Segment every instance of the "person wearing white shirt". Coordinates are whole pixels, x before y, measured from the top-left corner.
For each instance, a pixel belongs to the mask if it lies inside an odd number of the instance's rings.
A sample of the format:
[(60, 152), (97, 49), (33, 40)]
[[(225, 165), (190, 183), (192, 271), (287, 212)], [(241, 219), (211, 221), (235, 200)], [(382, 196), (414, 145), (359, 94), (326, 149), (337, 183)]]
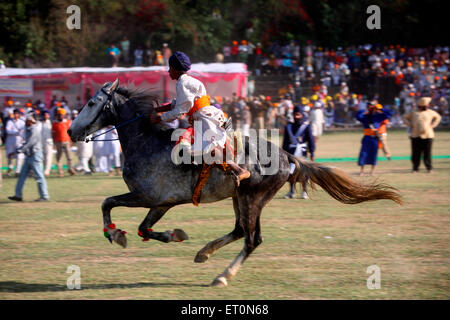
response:
[[(195, 143), (191, 148), (191, 155), (207, 155), (215, 157), (219, 155), (216, 152), (224, 152), (227, 135), (223, 126), (226, 122), (226, 118), (223, 111), (211, 105), (209, 96), (207, 96), (205, 86), (199, 80), (188, 75), (187, 72), (191, 66), (190, 58), (182, 52), (176, 51), (169, 59), (169, 74), (172, 80), (177, 80), (176, 87), (176, 99), (172, 110), (172, 105), (162, 106), (156, 111), (168, 111), (159, 116), (152, 114), (150, 118), (151, 123), (155, 124), (162, 121), (169, 122), (180, 117), (184, 114), (188, 114), (191, 124), (195, 122), (194, 128), (200, 124), (202, 128), (202, 144)], [(250, 172), (240, 167), (233, 161), (227, 157), (226, 162), (235, 174), (236, 178), (236, 185), (239, 186), (241, 180), (246, 179), (250, 177)]]
[[(120, 142), (118, 139), (118, 133), (116, 129), (110, 131), (105, 134), (105, 144), (106, 152), (108, 155), (108, 169), (110, 173), (112, 177), (114, 169), (116, 175), (120, 176), (121, 160), (121, 147)], [(108, 129), (112, 129), (111, 125)]]
[[(94, 144), (91, 142), (79, 141), (75, 144), (77, 144), (77, 154), (79, 161), (77, 165), (75, 166), (75, 170), (79, 171), (83, 171), (85, 175), (88, 175), (92, 174), (92, 173), (89, 167), (89, 160), (93, 157), (94, 151)], [(91, 136), (89, 136), (85, 138), (89, 139), (93, 136), (89, 135)]]
[(53, 152), (54, 146), (52, 134), (52, 123), (50, 119), (50, 114), (47, 110), (43, 112), (43, 120), (41, 126), (42, 139), (44, 159), (44, 175), (49, 176), (52, 164), (53, 156)]
[(24, 153), (17, 153), (16, 150), (23, 144), (25, 137), (25, 122), (21, 118), (21, 113), (19, 110), (15, 109), (13, 113), (13, 118), (7, 121), (5, 128), (6, 134), (5, 148), (8, 161), (8, 175), (10, 175), (13, 170), (13, 160), (16, 159), (16, 176), (18, 176), (20, 172), (22, 165), (24, 161)]
[(311, 128), (312, 134), (314, 138), (314, 141), (316, 144), (319, 138), (323, 133), (323, 128), (325, 123), (323, 110), (322, 109), (322, 104), (319, 102), (315, 102), (313, 109), (310, 112), (310, 118)]
[[(95, 171), (98, 172), (102, 172), (107, 173), (109, 172), (108, 167), (108, 151), (104, 141), (102, 139), (100, 140), (94, 140), (94, 147), (93, 145), (95, 160)], [(96, 132), (95, 135), (101, 135), (105, 133), (107, 129), (103, 128)]]

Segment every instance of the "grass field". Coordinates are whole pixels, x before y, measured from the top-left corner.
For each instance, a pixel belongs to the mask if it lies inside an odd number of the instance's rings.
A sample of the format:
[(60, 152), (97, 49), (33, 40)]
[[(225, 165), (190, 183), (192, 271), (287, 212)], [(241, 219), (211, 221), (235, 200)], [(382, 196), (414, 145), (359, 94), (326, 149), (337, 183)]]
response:
[[(311, 200), (285, 200), (283, 196), (287, 191), (287, 184), (262, 212), (262, 232), (265, 240), (250, 257), (227, 288), (208, 287), (209, 283), (232, 261), (242, 248), (243, 241), (238, 241), (221, 249), (204, 264), (193, 263), (194, 256), (206, 243), (231, 231), (234, 223), (234, 215), (230, 199), (196, 208), (192, 205), (183, 205), (172, 209), (154, 228), (157, 232), (180, 227), (189, 234), (190, 240), (179, 243), (142, 242), (136, 234), (138, 226), (147, 213), (147, 209), (115, 208), (111, 216), (118, 227), (128, 231), (128, 248), (111, 245), (102, 235), (101, 203), (105, 197), (125, 193), (127, 189), (121, 177), (109, 177), (104, 174), (60, 178), (53, 176), (48, 179), (51, 202), (39, 204), (30, 201), (38, 197), (36, 185), (33, 179), (27, 181), (23, 203), (12, 203), (6, 197), (13, 194), (16, 178), (4, 178), (0, 195), (0, 299), (450, 299), (450, 293), (450, 159), (436, 159), (434, 173), (410, 174), (410, 161), (380, 161), (376, 171), (376, 179), (390, 184), (399, 189), (405, 200), (403, 207), (386, 200), (355, 205), (344, 205), (332, 199), (320, 189), (312, 194)], [(361, 132), (325, 134), (320, 140), (316, 157), (356, 157), (359, 151)], [(389, 142), (394, 156), (408, 156), (410, 152), (409, 140), (403, 130), (389, 133)], [(450, 155), (450, 132), (438, 132), (433, 149), (434, 155)], [(381, 290), (368, 290), (366, 283), (368, 276), (365, 269), (375, 264), (381, 269)], [(68, 265), (78, 265), (81, 271), (81, 290), (67, 290)], [(359, 180), (372, 181), (373, 177), (357, 177), (359, 169), (354, 162), (332, 163)]]

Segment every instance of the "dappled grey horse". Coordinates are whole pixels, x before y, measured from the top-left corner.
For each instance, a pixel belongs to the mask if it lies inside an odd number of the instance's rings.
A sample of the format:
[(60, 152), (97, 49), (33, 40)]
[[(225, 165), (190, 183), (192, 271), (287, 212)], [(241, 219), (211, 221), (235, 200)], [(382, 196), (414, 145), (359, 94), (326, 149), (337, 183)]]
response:
[[(173, 130), (169, 130), (158, 124), (151, 124), (148, 117), (159, 105), (156, 97), (144, 91), (120, 87), (118, 80), (111, 83), (107, 83), (92, 97), (72, 123), (68, 132), (73, 141), (81, 141), (94, 132), (109, 125), (116, 125), (125, 160), (123, 171), (123, 178), (129, 189), (128, 193), (106, 198), (102, 205), (105, 236), (123, 247), (127, 244), (125, 232), (117, 228), (112, 222), (110, 214), (112, 208), (120, 206), (150, 208), (137, 233), (145, 239), (154, 239), (164, 242), (181, 241), (188, 238), (185, 232), (179, 229), (163, 232), (156, 232), (151, 229), (163, 216), (173, 206), (192, 202), (193, 192), (202, 169), (202, 165), (176, 164), (171, 160), (171, 153), (174, 143), (171, 138)], [(246, 164), (241, 165), (251, 172), (251, 177), (241, 182), (240, 186), (236, 187), (233, 177), (218, 168), (213, 168), (209, 178), (201, 193), (200, 203), (209, 203), (232, 197), (235, 216), (235, 227), (230, 233), (210, 242), (196, 254), (194, 262), (204, 262), (220, 248), (244, 236), (245, 240), (243, 249), (229, 267), (214, 279), (211, 285), (224, 286), (235, 275), (242, 264), (262, 241), (260, 222), (260, 216), (263, 208), (289, 179), (296, 181), (309, 179), (311, 185), (318, 184), (336, 200), (349, 204), (378, 199), (388, 199), (401, 203), (400, 197), (391, 186), (382, 184), (364, 185), (353, 180), (337, 169), (318, 165), (309, 161), (298, 159), (271, 143), (265, 140), (268, 152), (275, 152), (278, 168), (274, 174), (263, 174), (263, 166), (260, 162), (250, 163), (247, 158), (252, 150), (259, 150), (257, 144), (247, 141), (244, 145)], [(295, 163), (296, 167), (294, 174), (290, 174), (289, 162)], [(256, 151), (258, 159), (260, 151)]]

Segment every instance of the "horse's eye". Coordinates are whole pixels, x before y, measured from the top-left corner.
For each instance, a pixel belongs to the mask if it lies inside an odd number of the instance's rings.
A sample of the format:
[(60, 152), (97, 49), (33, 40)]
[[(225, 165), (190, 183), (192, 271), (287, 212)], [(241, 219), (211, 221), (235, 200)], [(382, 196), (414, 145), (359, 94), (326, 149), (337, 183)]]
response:
[(95, 104), (91, 99), (88, 103), (88, 106), (91, 107), (95, 105)]

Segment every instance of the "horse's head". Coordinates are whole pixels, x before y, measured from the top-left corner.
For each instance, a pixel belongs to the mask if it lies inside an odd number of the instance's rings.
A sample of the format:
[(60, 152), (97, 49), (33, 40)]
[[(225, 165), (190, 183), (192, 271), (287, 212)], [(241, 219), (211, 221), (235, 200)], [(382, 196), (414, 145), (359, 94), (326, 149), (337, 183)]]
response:
[(115, 113), (113, 102), (113, 95), (119, 85), (119, 80), (117, 79), (112, 83), (106, 83), (87, 103), (77, 117), (72, 123), (68, 131), (68, 133), (73, 141), (84, 141), (87, 136), (110, 124), (111, 124), (111, 113)]

